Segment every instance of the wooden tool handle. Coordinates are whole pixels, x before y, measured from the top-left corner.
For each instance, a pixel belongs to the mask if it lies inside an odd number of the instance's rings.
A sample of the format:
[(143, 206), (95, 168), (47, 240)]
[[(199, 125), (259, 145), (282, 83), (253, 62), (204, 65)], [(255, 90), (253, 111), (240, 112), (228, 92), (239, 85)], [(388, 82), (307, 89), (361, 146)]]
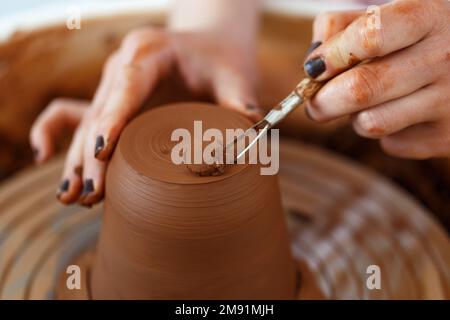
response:
[(306, 101), (314, 96), (314, 94), (325, 84), (322, 82), (318, 82), (314, 81), (309, 78), (306, 78), (301, 81), (289, 95), (265, 116), (264, 120), (264, 124), (268, 123), (271, 128), (280, 122), (294, 110), (301, 105)]
[(318, 82), (314, 81), (309, 78), (305, 78), (298, 84), (294, 90), (294, 91), (298, 96), (303, 98), (303, 102), (311, 98), (317, 93), (320, 88), (322, 88), (325, 83), (323, 82)]

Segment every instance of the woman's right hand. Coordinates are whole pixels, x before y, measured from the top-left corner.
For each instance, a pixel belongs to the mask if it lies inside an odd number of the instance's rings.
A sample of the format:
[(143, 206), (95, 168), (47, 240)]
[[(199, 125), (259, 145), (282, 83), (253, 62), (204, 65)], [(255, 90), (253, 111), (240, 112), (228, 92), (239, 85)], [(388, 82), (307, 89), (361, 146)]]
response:
[(35, 151), (37, 163), (43, 163), (53, 156), (55, 143), (62, 130), (69, 127), (76, 130), (66, 157), (61, 183), (57, 193), (58, 199), (65, 204), (76, 202), (86, 206), (90, 206), (100, 201), (103, 197), (106, 166), (117, 142), (120, 134), (127, 122), (135, 116), (144, 102), (153, 91), (158, 81), (176, 70), (180, 73), (187, 87), (195, 94), (210, 94), (222, 106), (233, 109), (254, 120), (260, 119), (261, 114), (256, 105), (254, 90), (255, 73), (253, 48), (248, 44), (231, 37), (218, 37), (211, 34), (198, 32), (174, 32), (150, 28), (146, 28), (133, 31), (126, 36), (120, 48), (110, 56), (105, 65), (101, 81), (92, 102), (58, 99), (52, 102), (35, 121), (30, 134), (31, 144)]
[(314, 37), (315, 43), (305, 62), (305, 71), (311, 77), (319, 81), (328, 81), (309, 103), (305, 110), (312, 120), (324, 122), (343, 117), (350, 117), (356, 133), (363, 137), (379, 140), (381, 147), (386, 153), (397, 157), (423, 160), (433, 157), (450, 157), (450, 110), (449, 106), (450, 90), (450, 2), (446, 0), (395, 0), (379, 7), (371, 7), (365, 12), (338, 12), (319, 15), (314, 24)]

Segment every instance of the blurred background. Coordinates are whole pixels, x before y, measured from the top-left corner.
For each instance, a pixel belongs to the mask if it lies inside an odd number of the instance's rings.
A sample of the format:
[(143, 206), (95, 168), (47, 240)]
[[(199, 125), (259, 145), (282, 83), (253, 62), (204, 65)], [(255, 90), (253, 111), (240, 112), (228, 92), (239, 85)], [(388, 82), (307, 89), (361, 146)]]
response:
[[(17, 0), (12, 2), (6, 2), (2, 4), (2, 14), (10, 14), (18, 11), (32, 8), (33, 7), (53, 3), (65, 4), (70, 3), (87, 2), (83, 0), (81, 1), (65, 0)], [(377, 3), (386, 2), (386, 1), (379, 0), (378, 1), (362, 0), (313, 0), (316, 2), (339, 2), (350, 3), (348, 2), (359, 3), (364, 2)], [(90, 0), (90, 2), (128, 2), (130, 1), (124, 0)], [(297, 0), (287, 0), (293, 2), (300, 2)]]

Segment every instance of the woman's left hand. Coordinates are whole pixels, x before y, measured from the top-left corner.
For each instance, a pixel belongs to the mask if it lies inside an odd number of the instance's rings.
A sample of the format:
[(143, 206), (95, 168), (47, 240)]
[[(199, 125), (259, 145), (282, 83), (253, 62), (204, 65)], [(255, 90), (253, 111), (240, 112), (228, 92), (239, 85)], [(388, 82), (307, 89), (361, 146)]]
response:
[(313, 120), (324, 122), (350, 114), (356, 132), (363, 137), (380, 139), (382, 148), (388, 153), (395, 156), (418, 159), (433, 157), (450, 157), (450, 0), (398, 0), (379, 7), (373, 7), (367, 12), (350, 12), (322, 14), (316, 19), (314, 27), (314, 50), (308, 55), (305, 65), (305, 72), (311, 77), (317, 80), (326, 80), (332, 78), (308, 105), (306, 111)]

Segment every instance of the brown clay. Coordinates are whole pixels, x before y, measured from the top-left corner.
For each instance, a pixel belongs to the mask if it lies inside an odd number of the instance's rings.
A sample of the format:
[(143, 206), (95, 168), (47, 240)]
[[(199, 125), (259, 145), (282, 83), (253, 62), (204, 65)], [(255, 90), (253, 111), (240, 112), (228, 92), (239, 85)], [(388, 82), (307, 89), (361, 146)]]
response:
[(349, 58), (347, 64), (348, 62), (348, 66), (353, 66), (361, 62), (361, 60), (354, 54), (350, 52), (349, 54)]
[(223, 174), (225, 169), (225, 164), (217, 164), (215, 163), (211, 165), (210, 165), (202, 163), (200, 164), (187, 164), (186, 166), (190, 172), (191, 171), (194, 175), (201, 176), (217, 176)]
[(214, 127), (220, 130), (250, 127), (251, 123), (237, 113), (211, 105), (194, 103), (170, 105), (147, 112), (134, 120), (127, 126), (121, 136), (107, 172), (104, 219), (93, 268), (91, 282), (92, 298), (98, 299), (293, 299), (296, 292), (296, 274), (294, 262), (289, 249), (287, 232), (281, 206), (277, 176), (261, 176), (258, 165), (228, 165), (221, 176), (198, 177), (187, 170), (185, 165), (174, 165), (170, 158), (170, 150), (174, 143), (169, 140), (174, 129), (185, 128), (193, 132), (193, 120), (203, 120), (203, 130)]

